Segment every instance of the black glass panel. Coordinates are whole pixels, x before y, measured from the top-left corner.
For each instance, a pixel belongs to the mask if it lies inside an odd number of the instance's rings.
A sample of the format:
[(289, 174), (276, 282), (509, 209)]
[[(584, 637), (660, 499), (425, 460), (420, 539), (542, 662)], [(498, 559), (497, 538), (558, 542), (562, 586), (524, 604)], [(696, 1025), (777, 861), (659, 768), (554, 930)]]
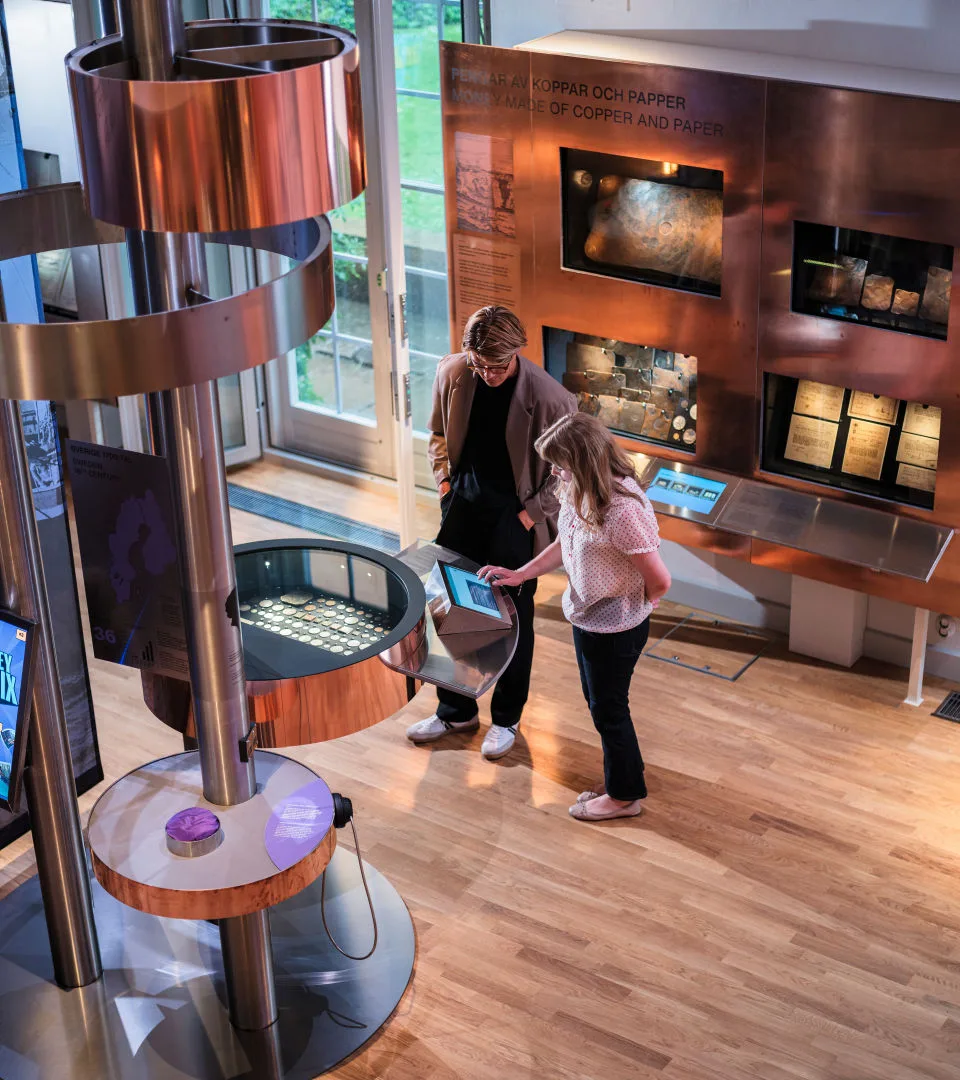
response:
[(362, 556), (333, 548), (305, 547), (262, 548), (236, 555), (239, 607), (247, 677), (254, 680), (304, 677), (352, 664), (383, 651), (386, 639), (408, 614), (409, 591), (388, 557)]
[(766, 374), (762, 466), (767, 471), (904, 504), (933, 509), (940, 434), (940, 408), (802, 379)]
[(816, 223), (794, 222), (793, 311), (946, 340), (952, 281), (953, 247)]
[(624, 436), (669, 446), (692, 453), (696, 451), (697, 425), (697, 358), (673, 351), (544, 327), (544, 354), (547, 371), (577, 396), (580, 410), (596, 416), (611, 430)]
[(720, 296), (721, 282), (723, 206), (723, 172), (674, 163), (562, 148), (560, 152), (563, 190), (563, 265), (567, 268), (660, 286)]

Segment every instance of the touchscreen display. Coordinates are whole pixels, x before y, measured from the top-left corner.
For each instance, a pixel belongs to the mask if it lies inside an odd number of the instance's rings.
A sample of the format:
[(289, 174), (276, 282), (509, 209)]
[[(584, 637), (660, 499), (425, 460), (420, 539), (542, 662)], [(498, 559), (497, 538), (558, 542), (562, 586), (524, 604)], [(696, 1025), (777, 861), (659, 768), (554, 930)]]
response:
[(651, 501), (689, 510), (710, 516), (727, 485), (721, 482), (701, 477), (691, 473), (685, 474), (661, 467), (647, 493)]
[(447, 564), (440, 564), (444, 575), (452, 602), (458, 606), (482, 614), (500, 618), (500, 611), (492, 587), (478, 578), (476, 574)]
[(0, 611), (0, 802), (8, 803), (11, 787), (17, 783), (17, 777), (13, 776), (18, 729), (29, 714), (29, 686), (24, 687), (27, 673), (30, 639), (30, 630), (6, 614)]

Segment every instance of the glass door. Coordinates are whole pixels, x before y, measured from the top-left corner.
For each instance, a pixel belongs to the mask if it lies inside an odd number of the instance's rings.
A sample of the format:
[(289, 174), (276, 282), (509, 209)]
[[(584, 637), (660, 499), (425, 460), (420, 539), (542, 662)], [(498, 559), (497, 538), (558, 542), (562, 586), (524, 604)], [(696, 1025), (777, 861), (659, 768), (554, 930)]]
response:
[(217, 381), (221, 416), (221, 428), (223, 441), (225, 464), (229, 467), (258, 459), (261, 455), (261, 444), (257, 387), (255, 371), (250, 370), (237, 374), (223, 377)]
[[(333, 225), (336, 310), (329, 323), (311, 341), (271, 367), (268, 384), (272, 442), (279, 447), (389, 477), (395, 476), (388, 313), (378, 274), (384, 260), (376, 239), (382, 219), (378, 178), (371, 175), (366, 195), (329, 216)], [(461, 0), (394, 0), (393, 7), (407, 293), (406, 316), (411, 358), (411, 398), (414, 427), (419, 434), (426, 431), (436, 364), (449, 348), (439, 57), (439, 40), (462, 40)], [(354, 29), (353, 0), (319, 0), (318, 19)], [(271, 16), (310, 19), (311, 0), (271, 0)], [(417, 479), (426, 481), (425, 438), (419, 438)], [(384, 103), (372, 101), (364, 83), (364, 115)]]

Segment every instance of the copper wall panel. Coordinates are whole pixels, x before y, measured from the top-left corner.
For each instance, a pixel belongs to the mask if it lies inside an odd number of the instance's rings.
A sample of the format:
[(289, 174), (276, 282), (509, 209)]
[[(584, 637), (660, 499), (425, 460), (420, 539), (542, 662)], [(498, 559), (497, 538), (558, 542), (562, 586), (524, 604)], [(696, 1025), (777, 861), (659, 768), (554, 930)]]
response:
[[(755, 456), (757, 411), (754, 404), (760, 205), (764, 87), (762, 81), (679, 69), (587, 60), (538, 53), (530, 54), (533, 85), (554, 86), (575, 79), (578, 93), (546, 92), (547, 111), (533, 116), (533, 215), (536, 243), (535, 283), (538, 323), (693, 355), (698, 359), (697, 463), (739, 472), (750, 469)], [(677, 163), (723, 172), (723, 238), (721, 293), (719, 298), (565, 269), (561, 264), (561, 147)], [(667, 101), (652, 105), (630, 101), (641, 93), (662, 95)], [(686, 129), (695, 123), (710, 125), (711, 135)], [(690, 455), (664, 450), (663, 457), (690, 460)], [(615, 113), (604, 119), (591, 118), (595, 108)]]
[[(541, 364), (543, 326), (607, 337), (694, 355), (698, 357), (698, 444), (696, 461), (748, 474), (754, 466), (756, 439), (755, 385), (764, 83), (759, 80), (660, 67), (636, 65), (448, 43), (442, 46), (447, 214), (451, 235), (452, 297), (459, 287), (453, 237), (458, 233), (456, 133), (476, 133), (514, 141), (515, 242), (519, 245), (523, 295), (517, 309), (531, 336), (527, 355)], [(723, 268), (720, 298), (566, 269), (562, 265), (562, 187), (560, 152), (563, 147), (694, 166), (723, 172)], [(453, 346), (457, 347), (461, 324), (452, 298)], [(662, 447), (662, 457), (689, 461), (692, 455)], [(655, 93), (665, 102), (652, 106), (630, 99)]]
[[(960, 401), (955, 388), (960, 385), (959, 304), (954, 302), (946, 341), (798, 313), (791, 310), (794, 221), (807, 221), (960, 247), (960, 199), (955, 178), (960, 174), (960, 140), (950, 134), (960, 130), (960, 104), (940, 101), (771, 81), (768, 85), (764, 182), (758, 408), (764, 372), (773, 372), (939, 406), (943, 411), (934, 512), (899, 506), (896, 512), (960, 527)], [(835, 492), (836, 497), (864, 501), (851, 494)]]
[[(953, 304), (946, 341), (791, 312), (794, 220), (807, 221), (960, 247), (960, 139), (960, 104), (586, 58), (450, 44), (441, 45), (447, 215), (451, 257), (452, 343), (458, 344), (456, 239), (478, 234), (458, 223), (456, 134), (465, 132), (513, 142), (514, 236), (492, 237), (495, 244), (515, 246), (522, 284), (516, 311), (529, 327), (529, 357), (541, 362), (543, 326), (692, 354), (699, 358), (697, 452), (694, 456), (636, 440), (629, 448), (662, 459), (707, 466), (770, 483), (882, 507), (890, 512), (960, 527), (960, 351), (955, 340), (960, 304)], [(566, 269), (562, 264), (562, 147), (722, 170), (724, 203), (722, 285), (720, 298)], [(937, 405), (943, 413), (935, 508), (930, 512), (759, 471), (764, 371)], [(930, 582), (923, 584), (663, 517), (659, 518), (664, 538), (887, 598), (960, 615), (960, 545), (951, 545)], [(675, 106), (639, 104), (639, 91), (673, 96)], [(673, 123), (677, 118), (712, 122), (710, 134)], [(590, 114), (589, 107), (621, 111), (621, 116)], [(638, 122), (641, 114), (667, 121)]]

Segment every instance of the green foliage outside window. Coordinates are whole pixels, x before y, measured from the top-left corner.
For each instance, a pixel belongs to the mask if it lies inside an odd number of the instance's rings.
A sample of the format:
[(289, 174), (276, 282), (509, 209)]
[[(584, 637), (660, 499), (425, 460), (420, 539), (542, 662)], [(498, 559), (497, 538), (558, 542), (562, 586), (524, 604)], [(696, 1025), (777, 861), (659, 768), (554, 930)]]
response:
[[(436, 9), (433, 3), (420, 0), (394, 0), (393, 7), (394, 24), (396, 29), (410, 29), (428, 27), (436, 24)], [(354, 9), (353, 0), (322, 0), (318, 5), (318, 17), (321, 22), (329, 23), (349, 29), (354, 28)], [(310, 20), (312, 8), (309, 0), (270, 0), (270, 17), (291, 19)], [(456, 6), (444, 5), (444, 25), (460, 26), (460, 13)]]

